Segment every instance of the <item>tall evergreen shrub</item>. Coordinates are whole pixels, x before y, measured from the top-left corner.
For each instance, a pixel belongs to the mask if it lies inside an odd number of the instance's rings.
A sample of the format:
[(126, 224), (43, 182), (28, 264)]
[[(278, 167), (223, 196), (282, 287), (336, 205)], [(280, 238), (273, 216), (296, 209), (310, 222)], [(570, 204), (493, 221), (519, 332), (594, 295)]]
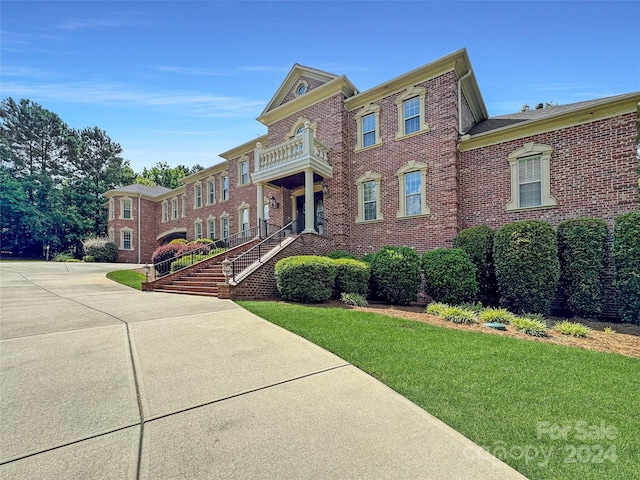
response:
[(500, 304), (512, 311), (548, 314), (559, 277), (559, 265), (556, 232), (547, 222), (535, 220), (513, 222), (500, 228), (494, 236), (494, 258), (496, 274), (500, 295)]
[(421, 283), (421, 270), (420, 257), (414, 249), (407, 247), (384, 246), (371, 260), (371, 273), (376, 294), (382, 300), (392, 304), (407, 304), (418, 299), (417, 298)]
[(617, 293), (617, 300), (621, 319), (626, 322), (640, 325), (640, 210), (617, 217), (615, 221), (613, 252), (615, 271), (614, 283)]
[(437, 249), (424, 253), (422, 257), (422, 266), (425, 282), (426, 292), (437, 302), (453, 304), (459, 304), (475, 300), (478, 290), (476, 278), (476, 268), (466, 252), (459, 248), (448, 249), (442, 248)]
[(604, 298), (603, 285), (603, 276), (605, 265), (607, 231), (607, 225), (604, 220), (593, 218), (580, 218), (561, 222), (557, 228), (559, 257), (561, 270), (560, 279), (560, 287), (567, 300), (568, 307), (573, 314), (593, 318), (598, 317), (602, 312)]
[(339, 298), (341, 293), (355, 293), (366, 297), (369, 287), (369, 280), (371, 276), (371, 269), (369, 264), (355, 259), (347, 258), (339, 258), (332, 260), (336, 270), (334, 289), (334, 297)]
[(452, 245), (456, 248), (460, 248), (468, 254), (470, 259), (476, 267), (476, 280), (479, 288), (478, 299), (486, 306), (497, 306), (499, 303), (499, 297), (493, 257), (493, 244), (494, 230), (486, 225), (482, 225), (465, 229), (459, 232)]

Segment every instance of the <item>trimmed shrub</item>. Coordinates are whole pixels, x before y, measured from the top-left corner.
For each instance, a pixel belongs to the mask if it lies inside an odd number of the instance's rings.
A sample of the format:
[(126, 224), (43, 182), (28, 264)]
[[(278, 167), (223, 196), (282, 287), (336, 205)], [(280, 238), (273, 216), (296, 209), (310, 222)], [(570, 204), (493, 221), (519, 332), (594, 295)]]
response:
[(588, 337), (590, 333), (590, 329), (585, 325), (579, 323), (571, 322), (565, 320), (558, 323), (554, 326), (554, 330), (561, 334), (573, 336), (578, 337)]
[(598, 317), (602, 312), (602, 306), (604, 298), (602, 276), (605, 266), (607, 230), (607, 225), (604, 220), (592, 218), (581, 218), (561, 222), (558, 226), (557, 232), (558, 238), (558, 248), (561, 271), (560, 276), (560, 287), (567, 300), (567, 304), (572, 314), (588, 317)]
[(361, 257), (361, 261), (365, 262), (370, 264), (375, 256), (375, 253), (368, 253), (370, 254), (366, 254)]
[(86, 263), (91, 263), (95, 261), (94, 257), (91, 255), (87, 255), (83, 256), (83, 261)]
[(514, 312), (548, 313), (554, 294), (559, 275), (559, 266), (556, 233), (549, 223), (536, 220), (518, 221), (505, 225), (497, 231), (494, 237), (494, 261), (500, 296), (500, 305)]
[(514, 317), (510, 322), (511, 326), (519, 332), (538, 337), (542, 337), (547, 335), (548, 328), (545, 322), (542, 321), (524, 317)]
[(330, 252), (326, 255), (327, 257), (336, 260), (334, 259), (339, 259), (344, 258), (357, 260), (359, 259), (355, 256), (345, 251), (341, 250), (335, 250)]
[(485, 305), (492, 306), (497, 306), (499, 302), (498, 288), (495, 273), (493, 254), (493, 239), (495, 232), (491, 228), (486, 225), (482, 225), (465, 229), (459, 232), (453, 242), (453, 247), (462, 249), (468, 254), (470, 259), (476, 267), (476, 279), (479, 291), (478, 296), (479, 300)]
[(616, 290), (619, 313), (623, 321), (640, 325), (640, 210), (617, 217), (615, 221), (613, 252), (615, 271), (614, 283)]
[(407, 304), (418, 299), (417, 298), (421, 282), (421, 269), (420, 258), (414, 249), (407, 247), (399, 247), (385, 246), (371, 259), (371, 273), (376, 294), (384, 301), (393, 304)]
[(336, 269), (332, 260), (321, 256), (291, 256), (277, 262), (275, 268), (275, 274), (277, 287), (283, 299), (291, 301), (306, 303), (317, 303), (325, 301), (331, 297), (336, 275)]
[(428, 305), (426, 309), (426, 313), (437, 316), (442, 317), (443, 317), (446, 312), (450, 307), (449, 305), (443, 303), (437, 302), (433, 302)]
[(364, 307), (369, 305), (365, 297), (356, 293), (341, 293), (341, 301), (347, 305), (353, 306)]
[(352, 293), (361, 295), (366, 297), (369, 286), (369, 281), (371, 274), (371, 269), (369, 264), (355, 259), (345, 258), (340, 258), (333, 261), (336, 271), (334, 290), (335, 297), (338, 298), (341, 293)]
[(169, 244), (182, 244), (184, 245), (189, 243), (186, 239), (182, 238), (178, 238), (170, 241)]
[(116, 261), (118, 253), (117, 246), (107, 238), (103, 237), (91, 237), (83, 240), (83, 251), (85, 256), (92, 256), (95, 262), (102, 262), (111, 263)]
[(438, 248), (423, 254), (421, 263), (424, 275), (426, 292), (437, 302), (456, 304), (472, 301), (476, 296), (478, 292), (476, 277), (476, 268), (465, 251), (458, 248), (450, 249)]

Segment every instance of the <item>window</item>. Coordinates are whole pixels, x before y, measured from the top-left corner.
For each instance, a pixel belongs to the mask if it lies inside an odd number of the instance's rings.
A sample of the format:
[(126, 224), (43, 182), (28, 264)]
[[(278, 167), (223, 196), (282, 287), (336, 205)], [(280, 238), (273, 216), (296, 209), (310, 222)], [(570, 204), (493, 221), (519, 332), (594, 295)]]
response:
[(132, 213), (132, 200), (129, 198), (124, 198), (120, 200), (120, 219), (131, 219), (133, 218)]
[(131, 250), (133, 249), (132, 236), (132, 230), (130, 229), (122, 229), (120, 233), (121, 235), (120, 249), (123, 250)]
[(110, 228), (108, 232), (108, 237), (110, 242), (114, 243), (115, 241), (115, 232), (113, 228)]
[(213, 239), (216, 238), (215, 235), (215, 217), (210, 216), (207, 220), (207, 238)]
[(221, 224), (221, 238), (225, 239), (229, 237), (229, 223), (228, 214), (225, 215), (227, 216), (222, 216), (220, 220)]
[(114, 200), (111, 198), (108, 203), (108, 216), (109, 220), (111, 220), (115, 219), (114, 204)]
[(207, 201), (208, 205), (213, 205), (215, 202), (215, 181), (210, 179), (207, 183)]
[(380, 123), (379, 119), (380, 111), (380, 106), (376, 105), (366, 104), (355, 116), (357, 128), (357, 137), (355, 151), (382, 144), (379, 128)]
[(414, 86), (409, 88), (395, 100), (398, 110), (398, 128), (395, 136), (396, 140), (411, 135), (429, 131), (429, 127), (425, 120), (425, 110), (426, 88)]
[(238, 215), (240, 230), (243, 234), (243, 238), (249, 234), (250, 224), (250, 206), (246, 202), (242, 202), (238, 208)]
[(202, 220), (198, 219), (194, 222), (194, 239), (199, 239), (203, 238), (202, 233)]
[(241, 163), (241, 185), (245, 185), (249, 183), (249, 165), (248, 161), (246, 161)]
[(420, 124), (420, 109), (419, 98), (414, 98), (403, 102), (404, 120), (404, 134), (407, 135), (415, 132), (419, 130)]
[(380, 193), (381, 175), (368, 171), (356, 180), (358, 200), (358, 214), (356, 218), (356, 223), (376, 221), (381, 221), (383, 218), (380, 207)]
[(182, 198), (182, 211), (181, 213), (182, 217), (186, 217), (187, 215), (187, 208), (186, 199), (186, 195), (183, 195)]
[(530, 142), (509, 155), (508, 160), (510, 165), (511, 185), (511, 198), (507, 205), (506, 210), (514, 210), (555, 206), (556, 202), (550, 191), (550, 160), (552, 148), (547, 145)]
[(202, 206), (202, 187), (199, 183), (194, 186), (194, 208), (201, 208)]
[(308, 83), (304, 80), (301, 79), (296, 85), (294, 89), (294, 96), (297, 97), (302, 95), (307, 92), (309, 88)]
[(168, 215), (168, 204), (166, 200), (162, 202), (162, 222), (166, 222), (169, 220)]
[(174, 220), (178, 218), (178, 202), (177, 198), (173, 198), (172, 201), (172, 217)]
[(398, 178), (399, 188), (399, 208), (397, 214), (397, 218), (412, 217), (430, 214), (430, 210), (426, 202), (426, 183), (427, 165), (416, 161), (410, 161), (395, 173)]
[(222, 200), (226, 202), (229, 198), (229, 187), (228, 176), (223, 176), (221, 181), (222, 185)]

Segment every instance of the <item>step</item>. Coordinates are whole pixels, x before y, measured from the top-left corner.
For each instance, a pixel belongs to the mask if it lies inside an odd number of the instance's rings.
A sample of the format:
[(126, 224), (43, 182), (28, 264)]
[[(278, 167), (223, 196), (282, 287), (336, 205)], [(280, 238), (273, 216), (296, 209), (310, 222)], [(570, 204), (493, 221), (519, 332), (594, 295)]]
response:
[(218, 297), (217, 293), (191, 291), (167, 290), (163, 288), (153, 290), (154, 292), (167, 293), (176, 294), (193, 295), (197, 296)]
[(217, 294), (218, 290), (217, 287), (207, 286), (194, 286), (172, 285), (165, 285), (160, 289), (175, 292), (195, 292), (206, 293)]

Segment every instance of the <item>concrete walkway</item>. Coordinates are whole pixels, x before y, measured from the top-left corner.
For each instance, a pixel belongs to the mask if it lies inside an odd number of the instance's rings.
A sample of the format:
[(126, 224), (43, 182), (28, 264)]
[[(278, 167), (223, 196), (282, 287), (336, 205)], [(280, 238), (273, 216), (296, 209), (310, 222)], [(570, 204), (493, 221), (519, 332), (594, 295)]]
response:
[(493, 457), (481, 454), (477, 446), (418, 407), (343, 360), (225, 300), (156, 293), (142, 293), (107, 280), (104, 273), (129, 266), (97, 264), (18, 262), (0, 262), (0, 479), (212, 479), (221, 478), (300, 479), (309, 478), (512, 479), (525, 478)]

